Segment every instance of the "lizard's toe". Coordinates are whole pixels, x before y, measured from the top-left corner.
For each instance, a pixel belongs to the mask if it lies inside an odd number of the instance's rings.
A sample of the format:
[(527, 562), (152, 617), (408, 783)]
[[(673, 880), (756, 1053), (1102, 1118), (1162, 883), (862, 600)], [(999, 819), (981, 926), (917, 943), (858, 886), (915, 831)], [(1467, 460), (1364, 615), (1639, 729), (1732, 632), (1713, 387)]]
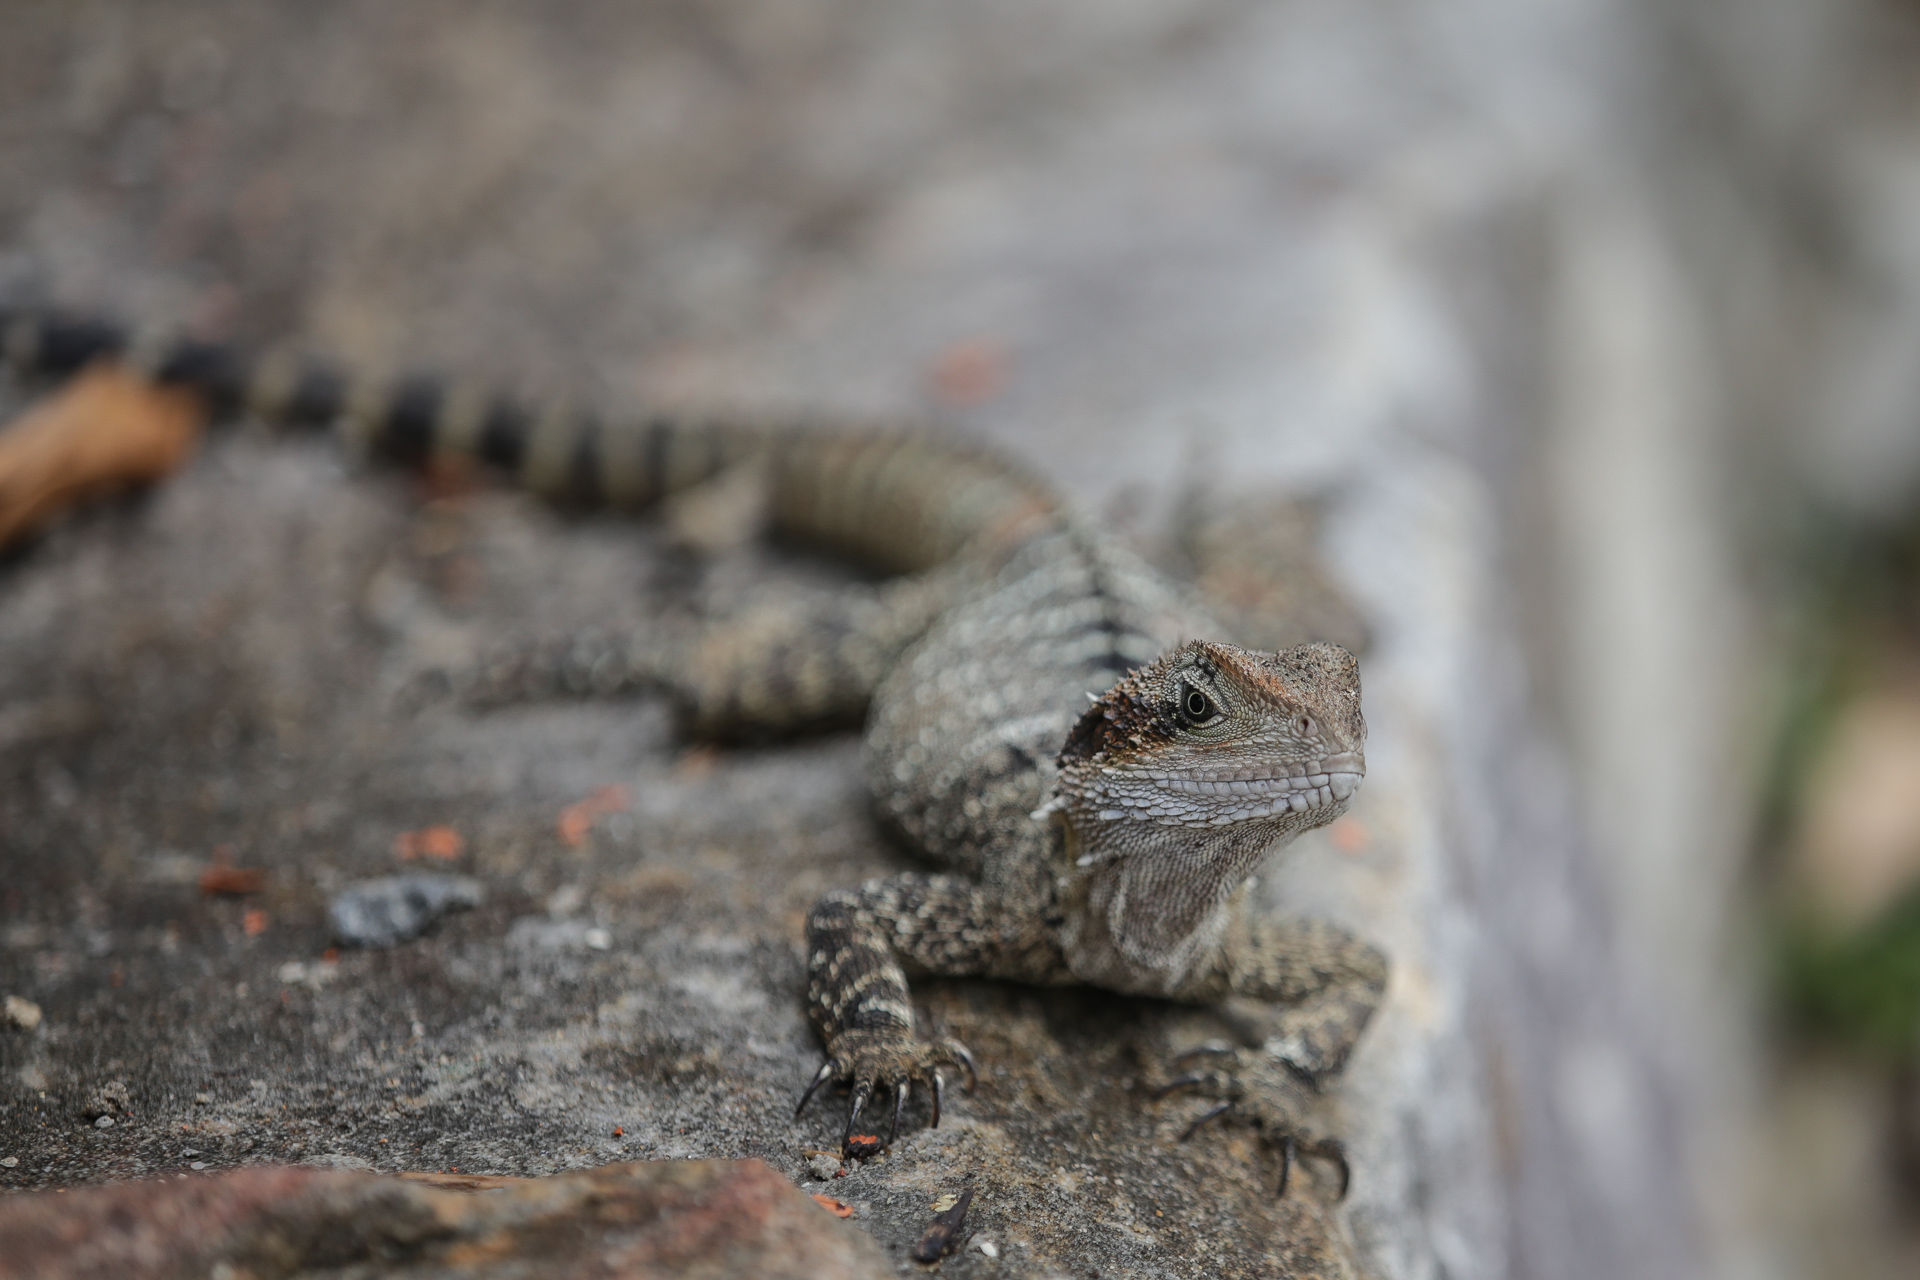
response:
[(887, 1142), (888, 1147), (897, 1139), (901, 1119), (911, 1088), (911, 1079), (902, 1076), (893, 1081), (892, 1085), (894, 1104)]
[[(871, 1032), (848, 1032), (834, 1039), (829, 1058), (803, 1092), (795, 1111), (796, 1121), (820, 1086), (838, 1078), (851, 1086), (849, 1112), (841, 1143), (844, 1153), (861, 1159), (882, 1152), (897, 1139), (902, 1118), (916, 1080), (928, 1086), (931, 1103), (930, 1126), (938, 1127), (944, 1100), (944, 1080), (938, 1068), (945, 1065), (957, 1066), (965, 1076), (967, 1092), (973, 1089), (978, 1074), (970, 1051), (956, 1041), (923, 1042), (906, 1036)], [(856, 1128), (876, 1089), (891, 1092), (893, 1104), (889, 1131), (884, 1141), (876, 1134), (856, 1133)]]
[(1335, 1165), (1338, 1171), (1338, 1189), (1334, 1199), (1344, 1200), (1351, 1184), (1351, 1168), (1343, 1143), (1332, 1137), (1323, 1137), (1309, 1141), (1301, 1141), (1295, 1134), (1287, 1133), (1279, 1141), (1283, 1167), (1276, 1195), (1283, 1198), (1287, 1192), (1292, 1169), (1300, 1156), (1309, 1156), (1325, 1160)]
[(1215, 1119), (1233, 1119), (1257, 1128), (1268, 1145), (1276, 1148), (1281, 1166), (1277, 1195), (1286, 1195), (1294, 1168), (1303, 1157), (1323, 1160), (1338, 1168), (1337, 1200), (1346, 1197), (1352, 1173), (1341, 1141), (1313, 1132), (1304, 1119), (1311, 1095), (1290, 1065), (1260, 1050), (1240, 1048), (1212, 1041), (1176, 1056), (1171, 1065), (1180, 1066), (1204, 1060), (1212, 1065), (1174, 1075), (1153, 1092), (1157, 1100), (1188, 1091), (1213, 1103), (1185, 1125), (1177, 1140), (1186, 1141)]
[(797, 1121), (811, 1099), (820, 1087), (833, 1078), (835, 1063), (830, 1059), (824, 1063), (803, 1092), (799, 1099), (794, 1112), (794, 1119)]
[(842, 1150), (845, 1155), (863, 1158), (877, 1153), (883, 1146), (876, 1135), (856, 1135), (854, 1130), (867, 1103), (870, 1099), (875, 1083), (872, 1077), (858, 1078), (853, 1086), (849, 1111), (842, 1139)]
[(1193, 1090), (1198, 1096), (1232, 1102), (1245, 1092), (1241, 1080), (1255, 1067), (1248, 1059), (1248, 1051), (1222, 1041), (1209, 1041), (1175, 1056), (1168, 1065), (1172, 1068), (1191, 1067), (1170, 1078), (1154, 1090), (1153, 1097), (1157, 1100), (1185, 1090)]
[(942, 1053), (941, 1061), (960, 1067), (966, 1077), (964, 1092), (971, 1093), (977, 1085), (978, 1073), (975, 1061), (969, 1050), (959, 1041), (949, 1038), (941, 1041), (938, 1046)]
[(1216, 1103), (1189, 1123), (1180, 1135), (1179, 1140), (1184, 1142), (1191, 1138), (1197, 1131), (1209, 1122), (1227, 1113), (1233, 1106), (1233, 1101), (1227, 1100)]
[(1243, 1051), (1228, 1041), (1215, 1039), (1203, 1042), (1175, 1056), (1170, 1062), (1170, 1066), (1177, 1067), (1205, 1058), (1235, 1058)]

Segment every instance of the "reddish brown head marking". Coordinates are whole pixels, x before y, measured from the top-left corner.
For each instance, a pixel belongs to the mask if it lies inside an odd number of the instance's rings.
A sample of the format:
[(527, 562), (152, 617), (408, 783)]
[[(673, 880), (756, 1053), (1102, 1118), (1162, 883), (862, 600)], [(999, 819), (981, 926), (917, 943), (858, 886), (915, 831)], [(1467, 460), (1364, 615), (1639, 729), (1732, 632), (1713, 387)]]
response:
[(1355, 745), (1364, 740), (1364, 724), (1360, 717), (1357, 663), (1344, 649), (1328, 644), (1305, 645), (1270, 655), (1225, 644), (1192, 640), (1141, 668), (1128, 673), (1086, 710), (1068, 737), (1059, 758), (1059, 765), (1127, 759), (1169, 745), (1231, 719), (1245, 723), (1282, 716), (1304, 729), (1303, 738), (1323, 727), (1338, 739)]

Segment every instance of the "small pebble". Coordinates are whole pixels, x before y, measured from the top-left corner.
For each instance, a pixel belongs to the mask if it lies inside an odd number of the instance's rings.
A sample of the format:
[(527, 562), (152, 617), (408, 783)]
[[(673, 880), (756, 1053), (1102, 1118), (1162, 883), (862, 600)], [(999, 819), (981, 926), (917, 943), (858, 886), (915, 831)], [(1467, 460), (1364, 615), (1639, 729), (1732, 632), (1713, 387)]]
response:
[(85, 1118), (92, 1119), (130, 1110), (131, 1099), (130, 1088), (125, 1080), (112, 1080), (102, 1084), (90, 1092), (81, 1108), (81, 1113)]
[(328, 913), (334, 934), (342, 944), (364, 946), (387, 946), (416, 937), (449, 910), (472, 908), (480, 904), (485, 890), (479, 881), (469, 877), (434, 874), (420, 874), (355, 881), (333, 897)]
[(9, 1156), (0, 1159), (0, 1167), (12, 1168), (17, 1166), (19, 1162), (17, 1157)]
[(39, 1026), (43, 1016), (41, 1008), (33, 1002), (18, 996), (9, 995), (5, 997), (3, 1009), (0, 1009), (0, 1015), (7, 1024), (22, 1031), (31, 1032)]
[(206, 1162), (202, 1161), (194, 1161), (190, 1163), (189, 1168), (196, 1171), (205, 1170), (208, 1166)]
[(817, 1153), (810, 1158), (807, 1167), (809, 1175), (816, 1180), (832, 1180), (841, 1168), (839, 1160), (832, 1156), (824, 1153)]
[(998, 1258), (999, 1250), (996, 1244), (990, 1240), (980, 1239), (975, 1242), (974, 1247), (989, 1258)]
[(583, 939), (587, 947), (596, 950), (609, 950), (612, 944), (611, 934), (607, 929), (597, 927), (586, 930)]
[(111, 1116), (101, 1115), (94, 1122), (95, 1127), (101, 1129), (105, 1129), (113, 1127), (115, 1122)]

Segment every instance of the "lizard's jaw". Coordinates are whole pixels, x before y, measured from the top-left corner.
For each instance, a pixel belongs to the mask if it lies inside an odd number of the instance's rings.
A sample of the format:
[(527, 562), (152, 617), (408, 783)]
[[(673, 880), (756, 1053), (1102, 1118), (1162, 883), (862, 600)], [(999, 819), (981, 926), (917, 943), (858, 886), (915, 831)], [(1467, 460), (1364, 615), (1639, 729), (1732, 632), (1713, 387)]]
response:
[(1289, 824), (1295, 831), (1319, 825), (1342, 812), (1364, 778), (1364, 759), (1361, 751), (1335, 753), (1317, 760), (1280, 763), (1271, 761), (1212, 768), (1141, 764), (1096, 769), (1083, 785), (1094, 816), (1101, 822), (1129, 820), (1184, 827), (1214, 827), (1299, 814), (1306, 819)]

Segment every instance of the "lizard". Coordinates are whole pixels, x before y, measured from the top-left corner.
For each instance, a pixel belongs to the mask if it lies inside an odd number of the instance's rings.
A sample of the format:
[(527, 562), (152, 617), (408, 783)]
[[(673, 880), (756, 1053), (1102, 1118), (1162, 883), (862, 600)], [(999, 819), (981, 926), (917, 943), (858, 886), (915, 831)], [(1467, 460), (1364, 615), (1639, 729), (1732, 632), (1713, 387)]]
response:
[[(915, 431), (597, 416), (560, 402), (539, 406), (439, 379), (358, 380), (323, 362), (162, 335), (139, 337), (109, 322), (20, 307), (0, 310), (0, 350), (16, 372), (59, 377), (100, 359), (121, 359), (158, 382), (196, 390), (214, 416), (338, 430), (350, 449), (409, 465), (456, 457), (491, 466), (552, 499), (639, 508), (741, 467), (761, 476), (775, 532), (845, 552), (895, 576), (827, 606), (762, 608), (714, 625), (665, 653), (587, 652), (573, 657), (620, 682), (665, 684), (694, 734), (785, 733), (864, 715), (864, 761), (877, 814), (933, 869), (879, 878), (822, 897), (805, 921), (806, 1005), (826, 1058), (799, 1098), (795, 1121), (822, 1085), (842, 1081), (851, 1091), (841, 1151), (863, 1156), (895, 1141), (912, 1089), (925, 1087), (938, 1126), (948, 1067), (975, 1083), (976, 1063), (963, 1044), (919, 1035), (909, 973), (1074, 985), (1207, 1005), (1245, 996), (1274, 1005), (1273, 1033), (1260, 1047), (1202, 1045), (1219, 1062), (1172, 1078), (1161, 1092), (1193, 1088), (1215, 1102), (1188, 1130), (1231, 1111), (1257, 1126), (1282, 1155), (1281, 1193), (1301, 1153), (1338, 1162), (1342, 1195), (1350, 1174), (1341, 1142), (1308, 1127), (1301, 1098), (1339, 1074), (1384, 994), (1389, 966), (1381, 951), (1325, 920), (1268, 918), (1251, 904), (1250, 879), (1275, 848), (1345, 812), (1366, 771), (1357, 660), (1329, 642), (1259, 653), (1225, 641), (1199, 606), (1020, 467), (996, 454)], [(892, 1095), (887, 1142), (854, 1132), (877, 1090)]]

